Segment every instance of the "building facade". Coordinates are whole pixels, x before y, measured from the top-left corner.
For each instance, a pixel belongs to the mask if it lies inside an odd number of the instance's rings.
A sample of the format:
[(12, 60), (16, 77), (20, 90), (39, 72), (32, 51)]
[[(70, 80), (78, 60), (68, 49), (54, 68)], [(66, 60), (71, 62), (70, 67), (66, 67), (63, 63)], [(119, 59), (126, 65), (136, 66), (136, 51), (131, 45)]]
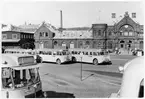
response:
[(124, 50), (139, 48), (137, 49), (143, 49), (143, 25), (140, 25), (131, 19), (127, 11), (124, 15), (124, 17), (117, 23), (111, 26), (110, 26), (106, 24), (92, 24), (92, 27), (73, 28), (66, 28), (62, 30), (64, 31), (60, 31), (49, 24), (48, 24), (44, 22), (38, 29), (35, 33), (35, 37), (34, 35), (35, 40), (35, 44), (36, 48), (54, 48), (59, 47), (78, 48), (94, 48), (98, 49), (100, 48), (115, 49), (116, 47), (121, 49)]
[(12, 25), (4, 25), (6, 26), (2, 28), (2, 47), (5, 48), (20, 48), (31, 49), (29, 48), (33, 49), (35, 48), (34, 41), (35, 43), (34, 36), (34, 30), (36, 30), (36, 27), (33, 31), (32, 28), (30, 31), (30, 27), (28, 30), (28, 28), (20, 27), (22, 26), (17, 27)]
[(25, 24), (17, 27), (12, 25), (9, 27), (10, 29), (3, 30), (2, 35), (2, 46), (9, 47), (32, 48), (30, 47), (34, 48), (35, 47), (36, 49), (43, 48), (59, 48), (63, 47), (74, 48), (93, 48), (98, 49), (103, 48), (112, 49), (119, 48), (122, 50), (135, 49), (135, 48), (139, 49), (143, 49), (143, 42), (144, 44), (143, 37), (143, 25), (141, 25), (136, 22), (129, 16), (128, 12), (126, 12), (121, 20), (117, 23), (113, 25), (109, 25), (105, 23), (96, 24), (92, 24), (92, 26), (90, 27), (67, 28), (60, 29), (56, 29), (55, 27), (48, 23), (44, 22), (41, 24), (36, 25), (32, 24)]

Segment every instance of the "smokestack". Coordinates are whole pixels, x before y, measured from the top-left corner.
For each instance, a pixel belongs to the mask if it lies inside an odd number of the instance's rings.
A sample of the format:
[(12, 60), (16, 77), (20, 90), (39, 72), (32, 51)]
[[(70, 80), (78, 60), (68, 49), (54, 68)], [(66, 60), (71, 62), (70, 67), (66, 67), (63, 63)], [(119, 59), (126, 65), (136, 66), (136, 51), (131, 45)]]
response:
[(62, 14), (62, 10), (60, 10), (60, 18), (61, 16), (60, 21), (60, 26), (61, 24), (60, 28), (62, 29), (63, 27), (63, 23)]

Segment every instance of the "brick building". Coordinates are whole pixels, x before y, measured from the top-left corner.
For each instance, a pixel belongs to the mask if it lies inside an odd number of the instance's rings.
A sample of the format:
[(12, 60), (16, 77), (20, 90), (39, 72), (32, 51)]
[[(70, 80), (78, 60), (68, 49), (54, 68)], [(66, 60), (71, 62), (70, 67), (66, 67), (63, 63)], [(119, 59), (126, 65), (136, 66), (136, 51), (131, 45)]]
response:
[(57, 29), (49, 24), (44, 22), (41, 25), (35, 33), (35, 44), (36, 48), (53, 48), (57, 47), (66, 46), (69, 48), (102, 48), (113, 49), (117, 47), (121, 49), (122, 50), (134, 49), (135, 48), (143, 49), (143, 25), (140, 25), (133, 20), (129, 15), (127, 11), (124, 15), (124, 16), (119, 22), (115, 24), (110, 26), (106, 24), (92, 24), (92, 27), (73, 28), (64, 28), (62, 32)]
[(23, 48), (29, 48), (28, 46), (36, 45), (35, 46), (36, 49), (41, 48), (55, 48), (59, 47), (78, 48), (94, 48), (98, 49), (100, 48), (115, 49), (116, 47), (121, 49), (122, 50), (134, 49), (136, 48), (143, 49), (143, 42), (144, 44), (143, 37), (143, 25), (141, 25), (137, 23), (129, 16), (128, 12), (126, 12), (121, 20), (117, 23), (113, 25), (109, 25), (105, 23), (100, 23), (94, 24), (90, 27), (67, 28), (63, 28), (62, 31), (61, 31), (50, 24), (45, 22), (41, 22), (43, 23), (38, 25), (30, 24), (25, 24), (17, 27), (11, 25), (8, 30), (3, 30), (2, 35), (2, 46), (12, 47), (13, 46)]
[(7, 48), (29, 48), (27, 49), (32, 48), (32, 49), (35, 48), (34, 42), (35, 42), (34, 38), (34, 34), (35, 30), (37, 30), (38, 25), (30, 25), (32, 24), (26, 25), (27, 24), (19, 26), (9, 25), (3, 25), (2, 30), (2, 47)]

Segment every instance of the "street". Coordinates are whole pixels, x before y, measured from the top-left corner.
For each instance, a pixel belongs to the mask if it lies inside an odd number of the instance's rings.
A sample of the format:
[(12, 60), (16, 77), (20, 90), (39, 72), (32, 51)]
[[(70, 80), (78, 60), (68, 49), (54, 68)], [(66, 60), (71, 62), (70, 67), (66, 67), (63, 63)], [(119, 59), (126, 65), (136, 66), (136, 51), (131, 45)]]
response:
[(67, 97), (71, 98), (75, 97), (76, 98), (97, 98), (102, 97), (100, 98), (105, 98), (109, 97), (111, 93), (117, 93), (120, 88), (122, 77), (123, 76), (120, 72), (119, 74), (118, 68), (119, 66), (123, 66), (126, 62), (136, 57), (137, 56), (121, 55), (111, 55), (112, 64), (110, 65), (105, 64), (95, 65), (92, 64), (82, 63), (82, 78), (81, 75), (81, 63), (66, 63), (59, 65), (58, 65), (54, 63), (40, 63), (42, 64), (39, 70), (42, 83), (42, 87), (43, 91), (47, 92), (47, 97), (53, 98), (52, 97), (56, 98), (60, 97), (63, 98)]

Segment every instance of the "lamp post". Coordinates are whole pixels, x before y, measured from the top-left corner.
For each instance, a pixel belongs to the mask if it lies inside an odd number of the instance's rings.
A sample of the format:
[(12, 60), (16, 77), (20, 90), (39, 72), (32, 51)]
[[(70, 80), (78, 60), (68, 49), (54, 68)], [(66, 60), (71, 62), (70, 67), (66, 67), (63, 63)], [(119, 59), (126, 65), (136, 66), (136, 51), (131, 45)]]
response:
[(83, 53), (80, 53), (81, 63), (80, 75), (80, 78), (82, 82), (82, 57)]

